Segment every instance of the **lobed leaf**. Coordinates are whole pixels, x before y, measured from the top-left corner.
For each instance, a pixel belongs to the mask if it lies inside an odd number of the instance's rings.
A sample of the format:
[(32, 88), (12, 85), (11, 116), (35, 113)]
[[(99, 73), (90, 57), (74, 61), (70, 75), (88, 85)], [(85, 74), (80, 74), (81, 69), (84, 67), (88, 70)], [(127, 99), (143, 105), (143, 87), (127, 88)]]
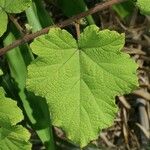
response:
[(23, 115), (21, 110), (18, 107), (15, 101), (11, 100), (10, 98), (6, 98), (4, 94), (4, 90), (0, 87), (0, 149), (3, 150), (12, 150), (10, 149), (18, 150), (22, 149), (23, 150), (29, 150), (31, 149), (31, 145), (28, 141), (30, 137), (30, 135), (28, 131), (23, 127), (20, 125), (15, 125), (23, 119)]
[(52, 28), (47, 35), (44, 35), (34, 40), (34, 41), (31, 45), (33, 52), (38, 55), (37, 59), (33, 61), (31, 65), (29, 65), (28, 70), (27, 89), (42, 97), (46, 98), (49, 108), (53, 125), (60, 127), (64, 130), (68, 138), (82, 147), (86, 146), (91, 140), (96, 139), (102, 129), (109, 127), (113, 123), (117, 110), (115, 103), (115, 96), (125, 94), (123, 93), (128, 93), (138, 85), (136, 74), (137, 65), (130, 59), (129, 55), (120, 52), (124, 45), (124, 35), (114, 31), (104, 30), (100, 31), (98, 27), (93, 25), (86, 28), (80, 36), (79, 40), (77, 42), (67, 31), (56, 28)]
[(142, 14), (149, 15), (150, 15), (150, 1), (148, 0), (137, 0), (137, 5), (140, 9)]

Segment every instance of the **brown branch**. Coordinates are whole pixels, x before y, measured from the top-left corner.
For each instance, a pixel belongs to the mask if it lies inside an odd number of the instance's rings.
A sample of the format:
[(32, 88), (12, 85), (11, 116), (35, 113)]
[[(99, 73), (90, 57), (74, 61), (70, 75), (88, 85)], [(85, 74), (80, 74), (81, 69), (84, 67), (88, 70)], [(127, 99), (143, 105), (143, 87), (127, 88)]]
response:
[(9, 45), (5, 47), (0, 49), (0, 55), (2, 55), (6, 53), (8, 51), (20, 45), (30, 41), (39, 36), (44, 34), (49, 33), (47, 32), (51, 29), (50, 28), (54, 27), (58, 27), (62, 28), (71, 24), (71, 23), (84, 17), (95, 13), (99, 11), (101, 11), (115, 4), (117, 4), (125, 1), (127, 0), (109, 0), (111, 1), (107, 1), (103, 3), (98, 3), (97, 5), (90, 9), (86, 11), (72, 17), (62, 22), (52, 26), (47, 27), (41, 30), (31, 34), (28, 34), (21, 38), (15, 41)]

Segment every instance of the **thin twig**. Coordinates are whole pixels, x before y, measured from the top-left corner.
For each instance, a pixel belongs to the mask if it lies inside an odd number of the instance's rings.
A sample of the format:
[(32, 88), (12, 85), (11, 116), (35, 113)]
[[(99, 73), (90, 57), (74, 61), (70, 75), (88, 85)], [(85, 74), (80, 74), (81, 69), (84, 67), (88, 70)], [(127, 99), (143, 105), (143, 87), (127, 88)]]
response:
[(77, 37), (78, 40), (80, 36), (80, 20), (76, 21), (74, 25), (75, 25), (75, 26)]
[(25, 35), (24, 37), (19, 39), (15, 41), (9, 45), (5, 47), (0, 49), (0, 55), (2, 55), (6, 53), (8, 51), (20, 45), (30, 41), (39, 36), (44, 34), (49, 33), (47, 32), (51, 29), (50, 28), (54, 27), (58, 27), (62, 28), (71, 24), (71, 23), (84, 17), (95, 13), (99, 11), (101, 11), (115, 4), (117, 4), (125, 1), (127, 0), (112, 0), (102, 3), (98, 3), (97, 5), (90, 9), (84, 12), (74, 16), (62, 22), (52, 26), (47, 27), (37, 32), (30, 34)]
[(21, 27), (16, 18), (13, 17), (15, 16), (9, 15), (9, 18), (13, 23), (19, 31), (22, 37), (24, 34), (25, 33), (23, 28)]

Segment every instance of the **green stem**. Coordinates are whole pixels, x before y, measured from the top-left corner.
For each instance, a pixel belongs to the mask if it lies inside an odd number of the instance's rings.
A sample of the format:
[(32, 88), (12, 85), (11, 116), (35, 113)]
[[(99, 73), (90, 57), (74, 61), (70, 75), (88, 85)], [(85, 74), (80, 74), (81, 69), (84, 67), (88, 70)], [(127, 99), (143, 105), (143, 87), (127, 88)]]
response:
[(92, 16), (90, 15), (86, 17), (86, 21), (87, 20), (89, 25), (95, 24), (95, 21), (94, 21)]
[[(12, 50), (6, 53), (6, 57), (10, 68), (11, 74), (11, 76), (15, 79), (17, 83), (19, 83), (18, 87), (21, 89), (21, 92), (23, 87), (24, 89), (26, 75), (27, 73), (26, 66), (22, 56), (19, 48), (17, 47)], [(10, 32), (4, 40), (4, 44), (5, 46), (11, 43), (15, 40), (15, 38), (12, 32)]]
[(32, 28), (32, 32), (35, 32), (41, 30), (42, 27), (40, 23), (38, 17), (37, 19), (37, 15), (34, 10), (35, 9), (36, 9), (35, 3), (32, 2), (32, 5), (25, 11), (26, 13), (27, 19), (29, 24)]
[[(80, 0), (79, 2), (78, 0), (78, 3), (81, 9), (85, 8), (85, 11), (88, 10), (86, 3), (85, 4), (84, 0)], [(95, 24), (95, 22), (92, 16), (93, 15), (88, 15), (86, 18), (87, 21), (89, 25)]]

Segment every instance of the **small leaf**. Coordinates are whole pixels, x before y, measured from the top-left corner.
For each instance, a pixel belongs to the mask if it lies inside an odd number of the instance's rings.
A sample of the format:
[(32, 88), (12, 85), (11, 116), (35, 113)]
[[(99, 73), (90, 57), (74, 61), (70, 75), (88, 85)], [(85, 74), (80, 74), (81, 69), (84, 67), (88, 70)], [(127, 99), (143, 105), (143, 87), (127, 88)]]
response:
[(88, 144), (91, 140), (96, 139), (102, 129), (108, 127), (113, 123), (117, 110), (115, 103), (115, 96), (130, 92), (130, 91), (136, 87), (137, 83), (136, 71), (137, 65), (130, 59), (128, 55), (119, 51), (123, 48), (124, 42), (124, 35), (116, 32), (107, 30), (99, 31), (98, 27), (94, 25), (87, 27), (81, 35), (77, 42), (67, 31), (56, 28), (51, 29), (48, 34), (38, 38), (30, 45), (34, 53), (39, 56), (28, 68), (27, 89), (35, 93), (35, 94), (46, 98), (52, 118), (53, 125), (61, 127), (65, 131), (68, 138), (82, 147)]
[(150, 0), (137, 0), (137, 5), (140, 9), (142, 14), (149, 15), (150, 15)]
[(22, 120), (23, 120), (23, 116), (22, 112), (18, 107), (15, 101), (11, 100), (10, 98), (6, 98), (4, 94), (3, 94), (4, 92), (2, 88), (0, 86), (0, 123), (3, 122), (4, 124), (5, 120), (5, 119), (2, 118), (6, 118), (6, 123), (8, 119), (12, 125), (14, 125)]
[(3, 75), (3, 72), (0, 68), (0, 75)]
[(31, 149), (31, 145), (28, 141), (30, 137), (30, 135), (28, 131), (20, 125), (15, 125), (22, 120), (23, 120), (23, 116), (22, 112), (18, 107), (15, 101), (11, 100), (10, 98), (6, 98), (4, 94), (4, 90), (0, 87), (0, 149), (3, 150), (7, 150), (11, 149), (18, 150), (22, 149), (25, 150), (29, 150)]

